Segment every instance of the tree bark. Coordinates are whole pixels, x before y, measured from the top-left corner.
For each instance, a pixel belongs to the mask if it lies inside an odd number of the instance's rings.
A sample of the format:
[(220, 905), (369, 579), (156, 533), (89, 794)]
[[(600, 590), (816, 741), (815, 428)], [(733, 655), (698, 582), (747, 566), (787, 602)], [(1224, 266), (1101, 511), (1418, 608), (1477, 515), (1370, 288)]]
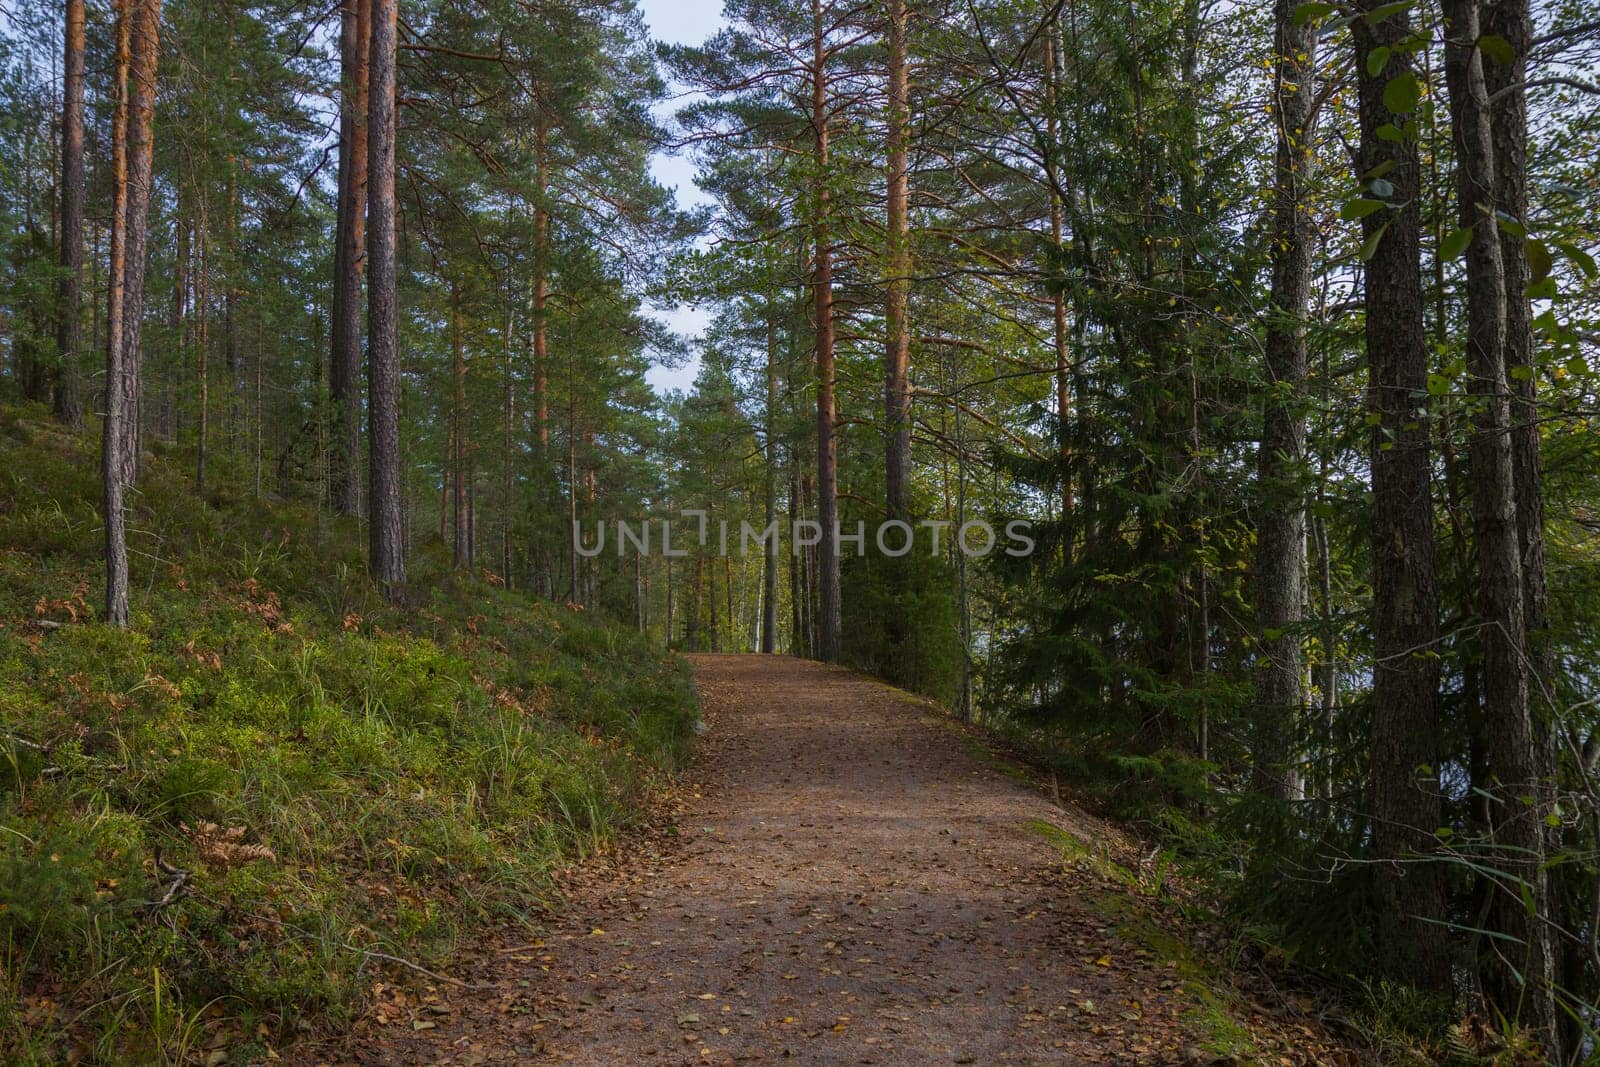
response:
[(194, 243), (194, 259), (192, 276), (195, 288), (192, 328), (196, 361), (197, 411), (197, 459), (196, 476), (197, 496), (203, 498), (206, 486), (209, 427), (209, 360), (208, 318), (209, 308), (208, 261), (208, 234), (206, 197), (202, 194), (197, 196), (198, 212)]
[(129, 107), (127, 122), (127, 193), (125, 226), (122, 342), (123, 358), (121, 385), (124, 390), (123, 446), (121, 452), (124, 485), (132, 485), (139, 469), (142, 407), (142, 322), (148, 241), (148, 212), (153, 180), (153, 128), (159, 54), (160, 0), (135, 0), (130, 40)]
[(813, 298), (815, 322), (815, 359), (818, 391), (817, 410), (818, 442), (817, 516), (823, 532), (818, 547), (818, 599), (817, 658), (831, 663), (840, 656), (841, 598), (837, 534), (837, 447), (835, 437), (835, 335), (832, 304), (832, 251), (829, 221), (831, 196), (828, 186), (829, 150), (829, 121), (826, 76), (827, 55), (822, 0), (813, 0), (814, 36), (811, 121), (814, 136), (815, 194)]
[(371, 0), (368, 128), (369, 146), (367, 259), (368, 263), (368, 395), (370, 439), (369, 492), (369, 570), (388, 598), (395, 598), (402, 592), (406, 577), (400, 472), (396, 214), (395, 185), (397, 0)]
[[(765, 374), (766, 395), (765, 418), (764, 524), (769, 530), (777, 520), (778, 415), (779, 399), (777, 369), (777, 312), (774, 290), (769, 286), (766, 313), (766, 351)], [(778, 568), (778, 547), (781, 539), (775, 536), (764, 545), (760, 651), (768, 655), (776, 652)]]
[[(1529, 700), (1541, 782), (1554, 785), (1556, 773), (1557, 708), (1549, 698), (1555, 684), (1556, 663), (1549, 635), (1550, 608), (1545, 544), (1541, 445), (1538, 416), (1531, 301), (1526, 292), (1529, 275), (1524, 239), (1503, 227), (1499, 230), (1505, 282), (1506, 322), (1504, 358), (1511, 381), (1511, 442), (1523, 584), (1525, 642), (1530, 668)], [(1528, 218), (1526, 77), (1533, 30), (1528, 0), (1501, 0), (1485, 7), (1483, 32), (1500, 36), (1512, 46), (1513, 58), (1509, 64), (1490, 63), (1485, 69), (1486, 87), (1491, 98), (1497, 209), (1525, 224)], [(1576, 988), (1587, 965), (1581, 946), (1573, 944), (1557, 978), (1570, 974), (1569, 988)], [(1581, 1029), (1567, 1019), (1558, 1054), (1581, 1039)], [(1581, 869), (1570, 864), (1551, 873), (1558, 880)], [(1560, 831), (1550, 831), (1550, 849), (1557, 848)]]
[(106, 623), (124, 629), (128, 621), (128, 569), (124, 504), (124, 471), (128, 465), (122, 453), (126, 438), (123, 424), (130, 418), (128, 385), (123, 346), (128, 181), (127, 150), (129, 102), (128, 74), (131, 63), (132, 0), (113, 0), (116, 36), (113, 85), (115, 97), (112, 138), (112, 209), (107, 286), (107, 359), (106, 414), (103, 426), (102, 463), (107, 561)]
[[(1055, 380), (1058, 453), (1061, 464), (1060, 507), (1064, 530), (1074, 508), (1071, 462), (1070, 424), (1072, 412), (1071, 368), (1065, 275), (1064, 210), (1059, 159), (1062, 149), (1060, 108), (1063, 58), (1058, 14), (1044, 35), (1044, 49), (1047, 144), (1045, 148), (1044, 167), (1049, 191), (1049, 220), (1051, 245), (1056, 261), (1050, 282), (1052, 303), (1052, 340), (1055, 358)], [(1063, 562), (1070, 562), (1072, 554), (1070, 538), (1063, 537)]]
[(1258, 466), (1261, 502), (1256, 559), (1257, 622), (1261, 633), (1256, 682), (1257, 723), (1253, 767), (1254, 788), (1260, 794), (1280, 801), (1290, 799), (1294, 779), (1292, 741), (1304, 700), (1301, 625), (1306, 572), (1305, 471), (1305, 391), (1309, 371), (1305, 320), (1310, 294), (1316, 225), (1306, 200), (1313, 174), (1314, 99), (1318, 27), (1308, 19), (1295, 24), (1293, 0), (1277, 0), (1275, 7), (1275, 45), (1274, 106), (1277, 135), (1271, 305), (1265, 343), (1267, 383)]
[(1521, 886), (1496, 885), (1489, 907), (1488, 928), (1508, 940), (1490, 949), (1484, 992), (1497, 1011), (1530, 1027), (1548, 1052), (1557, 1047), (1557, 1011), (1554, 999), (1554, 949), (1544, 917), (1549, 915), (1549, 875), (1542, 861), (1545, 839), (1542, 803), (1525, 803), (1523, 797), (1538, 798), (1545, 784), (1528, 702), (1522, 557), (1512, 444), (1511, 393), (1506, 367), (1507, 279), (1494, 213), (1497, 188), (1494, 140), (1480, 34), (1479, 0), (1444, 0), (1447, 25), (1445, 60), (1457, 170), (1459, 225), (1473, 229), (1466, 255), (1468, 377), (1475, 410), (1469, 452), (1472, 475), (1473, 524), (1477, 550), (1479, 614), (1482, 620), (1484, 720), (1491, 780), (1475, 783), (1492, 797), (1490, 817), (1497, 867)]
[[(1427, 860), (1443, 813), (1437, 773), (1439, 727), (1438, 602), (1427, 413), (1428, 356), (1422, 322), (1417, 146), (1413, 140), (1387, 141), (1377, 135), (1380, 128), (1397, 123), (1382, 99), (1389, 79), (1412, 73), (1411, 53), (1397, 46), (1412, 34), (1409, 15), (1398, 11), (1372, 25), (1362, 16), (1351, 22), (1358, 80), (1360, 137), (1358, 179), (1385, 165), (1394, 206), (1363, 219), (1364, 238), (1375, 244), (1365, 270), (1365, 337), (1369, 367), (1368, 405), (1377, 417), (1372, 450), (1374, 646), (1371, 794), (1375, 886), (1385, 963), (1392, 976), (1424, 989), (1448, 994), (1450, 974), (1443, 917), (1444, 893), (1438, 870)], [(1369, 55), (1380, 46), (1392, 50), (1375, 75), (1368, 69)], [(1375, 11), (1379, 0), (1359, 0), (1358, 12)]]
[(540, 457), (544, 459), (549, 440), (548, 423), (548, 358), (547, 318), (549, 259), (548, 162), (547, 133), (542, 123), (537, 130), (536, 145), (536, 201), (534, 207), (534, 288), (532, 302), (532, 316), (534, 361), (533, 404), (536, 435)]
[(911, 396), (908, 373), (910, 341), (909, 316), (911, 257), (908, 210), (909, 192), (908, 147), (910, 114), (909, 109), (906, 1), (889, 0), (887, 33), (888, 59), (886, 244), (887, 248), (885, 307), (886, 348), (885, 355), (885, 413), (886, 511), (889, 519), (905, 519), (909, 516), (911, 425)]
[(334, 278), (331, 300), (330, 391), (333, 427), (330, 476), (332, 505), (338, 514), (352, 516), (360, 512), (360, 496), (358, 470), (361, 432), (360, 387), (362, 328), (362, 255), (364, 243), (369, 149), (367, 115), (369, 107), (371, 32), (371, 0), (343, 0), (341, 7), (340, 57), (341, 64), (339, 165)]
[(465, 401), (465, 384), (466, 370), (460, 313), (460, 295), (458, 283), (451, 284), (451, 362), (452, 397), (450, 427), (451, 443), (450, 449), (453, 484), (453, 566), (458, 569), (469, 566), (472, 553), (469, 532), (467, 441)]
[(84, 128), (85, 0), (65, 0), (63, 104), (61, 138), (59, 261), (62, 270), (59, 291), (57, 342), (58, 362), (54, 395), (54, 413), (59, 420), (74, 428), (82, 426), (79, 361), (81, 338), (80, 278), (82, 270), (85, 172), (84, 159)]

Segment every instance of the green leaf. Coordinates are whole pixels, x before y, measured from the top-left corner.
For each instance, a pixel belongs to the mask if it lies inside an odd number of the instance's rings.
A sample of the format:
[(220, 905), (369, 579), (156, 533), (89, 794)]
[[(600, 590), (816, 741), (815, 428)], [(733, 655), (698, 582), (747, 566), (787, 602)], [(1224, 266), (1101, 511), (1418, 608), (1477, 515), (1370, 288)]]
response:
[(1525, 295), (1531, 299), (1554, 299), (1558, 294), (1557, 286), (1553, 277), (1547, 277), (1539, 281), (1531, 283), (1525, 288)]
[(1580, 270), (1588, 280), (1594, 280), (1600, 272), (1595, 260), (1591, 255), (1574, 244), (1567, 242), (1557, 242), (1557, 246), (1570, 262)]
[(1534, 372), (1533, 368), (1525, 365), (1511, 367), (1508, 373), (1510, 378), (1514, 381), (1522, 382), (1531, 380), (1534, 376)]
[(1388, 110), (1395, 114), (1405, 114), (1415, 109), (1422, 96), (1422, 85), (1414, 72), (1407, 71), (1387, 82), (1383, 91), (1383, 103)]
[(1447, 235), (1441, 242), (1438, 253), (1439, 257), (1445, 260), (1453, 260), (1460, 256), (1469, 247), (1473, 234), (1473, 227), (1465, 227), (1456, 230)]
[(1553, 268), (1553, 259), (1547, 247), (1537, 239), (1529, 238), (1524, 241), (1524, 250), (1529, 269), (1530, 283), (1537, 284), (1549, 276)]
[(1496, 223), (1499, 229), (1516, 237), (1526, 237), (1527, 233), (1526, 228), (1521, 222), (1511, 215), (1497, 209), (1495, 213)]
[(1589, 372), (1589, 368), (1587, 362), (1581, 354), (1575, 354), (1568, 359), (1564, 365), (1569, 375), (1576, 376), (1586, 376)]
[(1512, 64), (1516, 58), (1514, 48), (1504, 37), (1492, 34), (1481, 37), (1477, 43), (1478, 47), (1492, 63), (1503, 66)]
[(1428, 374), (1427, 386), (1429, 394), (1433, 396), (1442, 396), (1448, 393), (1451, 384), (1449, 379), (1439, 374)]
[(1296, 26), (1302, 26), (1310, 21), (1323, 18), (1337, 10), (1336, 4), (1324, 2), (1309, 2), (1298, 5), (1293, 12), (1293, 21)]
[(1364, 18), (1370, 26), (1375, 26), (1395, 15), (1409, 10), (1412, 6), (1412, 0), (1397, 0), (1399, 1), (1382, 5), (1365, 14)]
[(1385, 222), (1364, 242), (1360, 250), (1359, 257), (1364, 262), (1370, 261), (1377, 251), (1383, 237), (1391, 223)]
[(1387, 123), (1378, 127), (1375, 132), (1378, 139), (1390, 142), (1400, 142), (1404, 140), (1404, 135), (1400, 129), (1391, 123)]
[(1357, 220), (1373, 214), (1387, 206), (1384, 201), (1361, 198), (1356, 198), (1345, 202), (1341, 207), (1340, 217), (1347, 221)]
[(1385, 69), (1393, 50), (1387, 46), (1380, 46), (1375, 48), (1368, 54), (1366, 62), (1366, 69), (1370, 77), (1377, 77)]

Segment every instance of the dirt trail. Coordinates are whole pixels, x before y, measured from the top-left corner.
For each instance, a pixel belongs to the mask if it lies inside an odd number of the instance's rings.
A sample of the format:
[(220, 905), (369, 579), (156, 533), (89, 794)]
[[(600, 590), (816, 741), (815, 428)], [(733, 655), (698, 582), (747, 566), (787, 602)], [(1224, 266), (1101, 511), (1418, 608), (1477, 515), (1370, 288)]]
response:
[(505, 989), (478, 993), (439, 985), (439, 1001), (360, 1043), (361, 1062), (463, 1063), (544, 1062), (608, 1065), (791, 1062), (810, 1064), (983, 1064), (1180, 1063), (1195, 1056), (1181, 1018), (1193, 1005), (1174, 966), (1117, 935), (1101, 880), (1066, 866), (1040, 822), (1090, 838), (1092, 822), (1049, 801), (936, 720), (928, 707), (854, 674), (796, 659), (750, 656), (693, 657), (708, 727), (674, 833), (634, 845), (630, 860), (580, 879), (559, 923), (534, 946), (490, 952), (458, 974)]

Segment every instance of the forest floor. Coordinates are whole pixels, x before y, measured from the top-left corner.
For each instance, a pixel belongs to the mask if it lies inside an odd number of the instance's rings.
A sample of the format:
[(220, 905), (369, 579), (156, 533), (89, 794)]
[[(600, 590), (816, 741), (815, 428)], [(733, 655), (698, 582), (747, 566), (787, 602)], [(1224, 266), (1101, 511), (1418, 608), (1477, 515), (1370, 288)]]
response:
[(540, 938), (508, 931), (459, 955), (447, 981), (383, 989), (375, 1009), (339, 1049), (301, 1049), (309, 1062), (442, 1063), (718, 1064), (785, 1061), (813, 1064), (1359, 1063), (1318, 1021), (1321, 998), (1252, 972), (1228, 973), (1226, 940), (1180, 918), (1113, 857), (1131, 846), (1115, 827), (1058, 802), (928, 703), (848, 671), (784, 657), (692, 656), (706, 727), (698, 756), (676, 796), (647, 828), (612, 853), (571, 870)]

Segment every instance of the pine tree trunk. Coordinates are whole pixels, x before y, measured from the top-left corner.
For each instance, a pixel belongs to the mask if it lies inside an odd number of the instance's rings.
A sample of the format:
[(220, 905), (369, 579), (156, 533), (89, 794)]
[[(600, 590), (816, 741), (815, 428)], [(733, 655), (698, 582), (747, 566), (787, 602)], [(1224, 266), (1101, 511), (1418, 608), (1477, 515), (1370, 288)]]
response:
[(206, 201), (203, 194), (198, 197), (199, 207), (194, 254), (195, 299), (193, 321), (194, 346), (196, 359), (197, 411), (197, 464), (196, 473), (197, 495), (203, 498), (206, 489), (209, 425), (209, 351), (208, 328), (209, 299), (207, 246), (208, 242)]
[[(765, 424), (764, 527), (771, 530), (777, 518), (778, 412), (779, 399), (777, 369), (777, 327), (774, 293), (769, 289), (767, 301), (765, 384), (766, 388)], [(760, 652), (767, 654), (776, 653), (778, 566), (778, 549), (780, 538), (773, 536), (764, 546)]]
[(332, 505), (338, 514), (352, 516), (360, 511), (359, 457), (361, 432), (360, 389), (362, 330), (362, 261), (366, 222), (369, 142), (368, 128), (371, 46), (371, 0), (343, 0), (341, 7), (340, 58), (341, 62), (339, 163), (334, 275), (331, 303), (330, 392), (333, 429), (330, 469)]
[(910, 343), (909, 312), (911, 260), (908, 207), (909, 194), (908, 149), (910, 115), (909, 110), (906, 1), (888, 0), (887, 214), (886, 225), (887, 267), (885, 302), (886, 351), (885, 356), (885, 404), (886, 512), (890, 519), (905, 519), (909, 516), (911, 425), (908, 368)]
[(537, 444), (542, 459), (548, 444), (548, 357), (547, 318), (549, 260), (548, 161), (547, 132), (541, 123), (536, 135), (536, 201), (534, 207), (534, 284), (532, 311), (534, 362), (533, 404)]
[(1293, 0), (1277, 0), (1275, 7), (1276, 64), (1273, 107), (1277, 129), (1271, 304), (1265, 342), (1267, 385), (1258, 468), (1262, 504), (1256, 558), (1257, 622), (1261, 633), (1256, 682), (1257, 726), (1254, 747), (1253, 785), (1257, 793), (1278, 800), (1290, 799), (1294, 776), (1291, 746), (1304, 700), (1302, 639), (1297, 630), (1302, 620), (1306, 569), (1305, 480), (1305, 390), (1309, 371), (1305, 320), (1310, 296), (1315, 230), (1314, 218), (1307, 203), (1313, 164), (1311, 147), (1318, 28), (1309, 20), (1295, 21)]
[(470, 565), (471, 547), (469, 532), (468, 498), (466, 472), (467, 437), (465, 403), (465, 382), (466, 372), (460, 312), (460, 294), (458, 285), (452, 281), (450, 302), (452, 404), (450, 425), (452, 442), (451, 457), (453, 484), (453, 567), (460, 569)]
[(1493, 797), (1489, 812), (1498, 868), (1522, 883), (1520, 892), (1496, 885), (1489, 908), (1489, 928), (1507, 940), (1488, 951), (1485, 995), (1498, 1012), (1531, 1028), (1548, 1052), (1557, 1046), (1557, 1011), (1554, 999), (1554, 948), (1544, 918), (1550, 916), (1549, 876), (1543, 862), (1546, 805), (1521, 799), (1539, 796), (1545, 786), (1528, 700), (1522, 555), (1512, 442), (1511, 392), (1506, 367), (1507, 281), (1501, 242), (1492, 221), (1496, 203), (1495, 149), (1482, 50), (1478, 0), (1445, 0), (1443, 8), (1448, 24), (1445, 59), (1457, 168), (1460, 226), (1473, 228), (1467, 251), (1467, 367), (1475, 409), (1469, 452), (1472, 474), (1473, 523), (1477, 550), (1479, 611), (1482, 618), (1484, 717), (1491, 780), (1473, 783)]
[(124, 500), (126, 459), (123, 454), (126, 438), (124, 424), (132, 415), (123, 346), (125, 303), (126, 228), (128, 217), (128, 168), (127, 164), (129, 101), (128, 75), (131, 64), (131, 27), (135, 0), (113, 0), (116, 36), (113, 85), (115, 100), (112, 137), (112, 210), (107, 287), (107, 350), (106, 413), (103, 425), (102, 468), (106, 541), (107, 580), (105, 622), (124, 629), (128, 622), (128, 569)]
[(818, 391), (817, 410), (818, 441), (817, 516), (823, 530), (818, 549), (818, 599), (817, 658), (831, 663), (840, 656), (841, 598), (837, 534), (837, 446), (835, 436), (835, 335), (832, 302), (832, 249), (829, 229), (830, 197), (827, 181), (830, 148), (826, 72), (827, 52), (821, 0), (813, 0), (814, 32), (811, 121), (814, 135), (815, 195), (813, 299), (815, 322), (815, 359)]
[(368, 261), (368, 373), (370, 443), (369, 508), (369, 570), (388, 598), (402, 593), (406, 578), (399, 433), (399, 366), (397, 304), (397, 261), (395, 185), (397, 0), (371, 0), (368, 135), (369, 140), (367, 257)]
[(80, 279), (82, 270), (84, 206), (85, 0), (65, 0), (63, 103), (61, 134), (59, 261), (62, 271), (59, 289), (57, 338), (58, 362), (54, 393), (54, 411), (57, 418), (71, 427), (82, 427), (79, 362), (81, 339)]
[[(1050, 239), (1056, 269), (1050, 280), (1052, 303), (1052, 341), (1055, 358), (1055, 378), (1058, 455), (1062, 464), (1060, 501), (1061, 517), (1065, 526), (1074, 508), (1071, 470), (1070, 422), (1072, 413), (1070, 348), (1068, 335), (1062, 177), (1058, 158), (1062, 149), (1060, 111), (1062, 46), (1057, 15), (1044, 35), (1044, 51), (1047, 143), (1044, 158), (1044, 168), (1048, 186)], [(1070, 562), (1072, 554), (1070, 540), (1063, 537), (1063, 562)]]
[(142, 325), (148, 242), (148, 214), (153, 182), (153, 139), (159, 46), (160, 0), (136, 0), (130, 40), (129, 109), (127, 124), (127, 195), (125, 227), (122, 344), (123, 354), (122, 377), (126, 417), (122, 427), (123, 484), (132, 486), (139, 468), (142, 433)]
[[(1428, 428), (1426, 410), (1428, 355), (1422, 324), (1417, 148), (1413, 141), (1384, 141), (1377, 132), (1397, 119), (1382, 102), (1387, 81), (1411, 70), (1410, 52), (1396, 46), (1412, 35), (1408, 14), (1391, 13), (1373, 26), (1360, 16), (1352, 21), (1359, 92), (1359, 174), (1387, 164), (1393, 207), (1363, 219), (1364, 238), (1377, 241), (1365, 271), (1365, 336), (1369, 366), (1369, 406), (1377, 417), (1372, 450), (1374, 646), (1371, 796), (1375, 886), (1379, 899), (1378, 943), (1386, 946), (1384, 961), (1392, 976), (1424, 989), (1447, 994), (1450, 989), (1442, 881), (1432, 863), (1414, 861), (1431, 853), (1442, 813), (1437, 772), (1440, 728), (1439, 661), (1432, 653), (1439, 632)], [(1379, 47), (1390, 49), (1387, 61), (1372, 74), (1368, 57)], [(1369, 12), (1379, 7), (1378, 0), (1361, 0), (1357, 10)]]
[(501, 464), (502, 484), (500, 505), (501, 531), (500, 570), (507, 589), (516, 588), (512, 571), (513, 461), (514, 386), (512, 356), (515, 321), (514, 315), (508, 313), (503, 349), (503, 407)]
[[(1542, 463), (1537, 404), (1531, 302), (1525, 291), (1530, 275), (1523, 238), (1502, 227), (1499, 231), (1505, 280), (1506, 324), (1504, 359), (1511, 382), (1511, 440), (1523, 585), (1525, 642), (1530, 666), (1529, 700), (1541, 783), (1555, 784), (1556, 766), (1557, 708), (1550, 699), (1555, 683), (1556, 664), (1549, 635), (1550, 609), (1544, 529)], [(1497, 209), (1524, 224), (1528, 218), (1526, 77), (1533, 30), (1528, 0), (1507, 0), (1485, 6), (1483, 32), (1501, 37), (1511, 45), (1514, 59), (1506, 64), (1490, 63), (1484, 71), (1491, 100)], [(1582, 946), (1573, 941), (1565, 950), (1556, 979), (1569, 988), (1578, 988), (1587, 965)], [(1565, 1020), (1558, 1053), (1582, 1040), (1581, 1030), (1573, 1020)], [(1571, 863), (1551, 870), (1556, 883), (1570, 874), (1582, 879), (1581, 866)], [(1550, 831), (1549, 850), (1558, 849), (1561, 830)], [(1552, 888), (1553, 901), (1561, 896)]]

